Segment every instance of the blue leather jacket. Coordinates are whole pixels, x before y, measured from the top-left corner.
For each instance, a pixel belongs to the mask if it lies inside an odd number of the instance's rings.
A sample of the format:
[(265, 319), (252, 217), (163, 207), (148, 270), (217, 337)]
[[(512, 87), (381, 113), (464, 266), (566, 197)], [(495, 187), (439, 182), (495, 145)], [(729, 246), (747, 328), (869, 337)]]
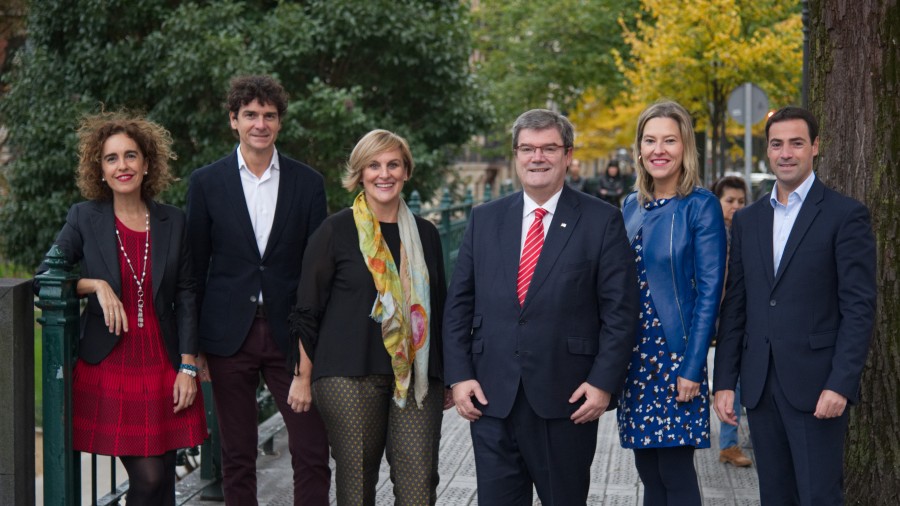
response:
[(684, 355), (678, 376), (700, 383), (710, 343), (714, 334), (724, 282), (726, 259), (726, 234), (721, 206), (714, 193), (698, 187), (686, 197), (678, 197), (661, 208), (648, 212), (637, 202), (637, 192), (629, 194), (622, 206), (629, 240), (632, 244), (638, 231), (642, 229), (643, 258), (651, 294), (670, 350)]

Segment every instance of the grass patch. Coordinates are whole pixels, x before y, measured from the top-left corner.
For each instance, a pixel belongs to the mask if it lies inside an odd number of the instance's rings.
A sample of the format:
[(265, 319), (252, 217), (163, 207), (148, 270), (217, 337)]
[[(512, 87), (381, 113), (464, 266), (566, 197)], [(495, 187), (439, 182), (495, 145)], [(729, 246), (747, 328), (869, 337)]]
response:
[(0, 262), (0, 278), (12, 278), (27, 279), (33, 277), (33, 272), (21, 266), (8, 262)]

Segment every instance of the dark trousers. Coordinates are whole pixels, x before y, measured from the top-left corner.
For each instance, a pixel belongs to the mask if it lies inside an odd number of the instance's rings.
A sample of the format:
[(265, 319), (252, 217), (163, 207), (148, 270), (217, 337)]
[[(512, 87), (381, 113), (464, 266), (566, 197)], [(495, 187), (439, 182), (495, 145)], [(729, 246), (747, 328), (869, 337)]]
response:
[(693, 458), (695, 448), (691, 446), (677, 446), (679, 447), (634, 449), (635, 464), (644, 487), (644, 506), (700, 506), (702, 502), (697, 475), (694, 465)]
[(796, 410), (788, 401), (784, 394), (770, 356), (770, 365), (762, 396), (757, 406), (747, 411), (753, 449), (756, 457), (762, 506), (781, 506), (792, 505), (815, 506), (834, 506), (843, 504), (843, 444), (847, 429), (849, 405), (841, 417), (821, 420), (814, 417), (813, 413)]
[(381, 460), (386, 448), (396, 506), (422, 506), (436, 503), (436, 491), (439, 479), (438, 458), (442, 417), (443, 387), (440, 381), (432, 379), (421, 409), (415, 402), (411, 383), (406, 405), (401, 409), (393, 400), (394, 377), (387, 375), (371, 375), (359, 377), (326, 377), (318, 379), (312, 384), (314, 400), (327, 426), (329, 440), (336, 464), (336, 492), (338, 505), (375, 505)]
[(478, 503), (484, 505), (529, 506), (533, 504), (532, 487), (536, 488), (543, 506), (569, 506), (586, 504), (590, 485), (590, 470), (596, 447), (598, 421), (578, 425), (569, 419), (543, 419), (534, 412), (520, 383), (516, 399), (508, 417), (504, 419), (484, 416), (470, 425), (476, 464)]
[(262, 375), (286, 424), (293, 472), (295, 506), (328, 506), (331, 471), (328, 465), (328, 448), (325, 427), (315, 407), (306, 413), (295, 414), (287, 404), (288, 391), (293, 378), (286, 366), (286, 358), (276, 346), (268, 322), (263, 318), (256, 318), (244, 343), (237, 353), (228, 357), (208, 355), (207, 359), (212, 379), (221, 439), (224, 494), (227, 506), (257, 506), (256, 473), (257, 447), (258, 443), (256, 390)]

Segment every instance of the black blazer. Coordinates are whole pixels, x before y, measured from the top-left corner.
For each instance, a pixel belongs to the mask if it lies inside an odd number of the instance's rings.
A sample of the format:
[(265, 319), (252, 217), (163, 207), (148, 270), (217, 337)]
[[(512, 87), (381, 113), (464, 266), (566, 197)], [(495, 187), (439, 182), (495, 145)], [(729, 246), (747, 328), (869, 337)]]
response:
[(639, 297), (633, 252), (629, 246), (621, 213), (614, 207), (598, 199), (564, 186), (523, 306), (518, 305), (517, 280), (520, 253), (524, 201), (522, 192), (474, 208), (460, 250), (448, 293), (443, 325), (445, 382), (449, 385), (469, 379), (478, 379), (489, 405), (478, 407), (486, 416), (504, 418), (510, 413), (520, 382), (534, 411), (542, 418), (567, 418), (581, 406), (567, 401), (583, 381), (614, 395), (621, 388), (636, 336)]
[(200, 313), (199, 325), (200, 347), (202, 351), (221, 356), (231, 356), (239, 350), (248, 333), (256, 312), (258, 295), (262, 291), (269, 322), (275, 341), (282, 353), (290, 357), (289, 312), (296, 298), (304, 251), (308, 238), (326, 216), (324, 181), (320, 174), (308, 166), (279, 154), (280, 175), (276, 209), (272, 228), (264, 254), (260, 255), (241, 183), (236, 149), (228, 156), (196, 171), (191, 175), (187, 204), (188, 226), (192, 248), (194, 270), (198, 278)]
[[(312, 380), (330, 376), (363, 376), (375, 374), (393, 375), (390, 356), (384, 346), (381, 324), (369, 317), (377, 292), (372, 276), (360, 251), (358, 234), (352, 208), (347, 208), (328, 217), (312, 237), (305, 253), (303, 271), (298, 291), (297, 305), (291, 317), (293, 333), (302, 341), (307, 354), (313, 362)], [(429, 275), (431, 316), (428, 372), (430, 377), (439, 380), (443, 379), (441, 328), (446, 286), (440, 237), (435, 225), (417, 215), (415, 219)]]
[(857, 403), (860, 378), (866, 359), (874, 323), (876, 300), (875, 266), (876, 262), (875, 243), (867, 208), (858, 202), (829, 189), (817, 177), (803, 203), (785, 246), (778, 272), (774, 272), (773, 249), (773, 211), (768, 194), (734, 216), (726, 293), (721, 313), (714, 372), (714, 390), (733, 390), (739, 374), (742, 388), (741, 401), (747, 408), (754, 408), (760, 399), (766, 380), (770, 356), (787, 400), (798, 410), (813, 412), (823, 389), (836, 391), (853, 403)]
[[(196, 310), (196, 289), (191, 267), (189, 245), (186, 239), (185, 214), (178, 208), (149, 201), (147, 205), (150, 221), (153, 304), (156, 311), (168, 356), (175, 368), (181, 363), (181, 354), (196, 354), (198, 349)], [(115, 218), (112, 201), (87, 201), (73, 205), (68, 212), (65, 224), (54, 242), (65, 254), (68, 262), (80, 265), (80, 278), (105, 279), (120, 298), (122, 285), (115, 227)], [(81, 337), (78, 347), (79, 358), (89, 363), (98, 364), (111, 352), (120, 337), (110, 332), (104, 322), (103, 312), (95, 293), (87, 296), (87, 305), (81, 316)], [(49, 267), (42, 263), (37, 273), (45, 272)]]

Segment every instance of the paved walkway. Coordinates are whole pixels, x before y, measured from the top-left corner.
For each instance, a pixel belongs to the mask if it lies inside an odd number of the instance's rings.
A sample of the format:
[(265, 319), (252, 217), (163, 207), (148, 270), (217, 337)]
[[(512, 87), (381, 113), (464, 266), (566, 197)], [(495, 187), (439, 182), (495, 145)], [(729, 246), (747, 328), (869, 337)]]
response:
[[(603, 416), (599, 425), (598, 444), (592, 468), (592, 482), (588, 501), (588, 505), (623, 506), (639, 506), (642, 500), (642, 488), (634, 467), (632, 453), (619, 447), (614, 411)], [(438, 489), (438, 505), (447, 506), (477, 505), (475, 469), (468, 424), (451, 409), (444, 414), (440, 459), (441, 482)], [(695, 452), (695, 463), (699, 474), (705, 506), (744, 506), (759, 505), (758, 486), (755, 468), (738, 468), (718, 462), (716, 446), (718, 435), (718, 423), (713, 421), (714, 448)], [(276, 435), (275, 443), (276, 455), (261, 455), (258, 459), (258, 485), (260, 505), (279, 506), (292, 506), (292, 498), (290, 465), (285, 432)], [(377, 505), (393, 505), (393, 499), (387, 464), (383, 461), (378, 488)], [(209, 506), (213, 503), (193, 499), (186, 504), (194, 506)], [(742, 420), (741, 437), (742, 443), (748, 441), (746, 424)], [(753, 459), (752, 450), (745, 447), (745, 453)], [(535, 493), (535, 505), (541, 505)], [(336, 504), (334, 500), (334, 491), (332, 486), (332, 504)]]
[[(597, 448), (592, 468), (592, 479), (588, 504), (610, 506), (639, 506), (642, 502), (642, 486), (635, 470), (631, 451), (622, 449), (619, 444), (614, 411), (605, 415), (600, 419)], [(440, 469), (441, 482), (438, 488), (438, 505), (445, 506), (477, 505), (475, 467), (468, 424), (451, 409), (444, 414), (440, 455)], [(713, 431), (713, 444), (711, 449), (699, 450), (695, 453), (695, 464), (698, 470), (704, 503), (708, 506), (744, 506), (759, 505), (758, 485), (755, 467), (738, 468), (718, 462), (718, 443), (719, 423), (713, 413), (711, 424)], [(261, 506), (292, 506), (290, 462), (286, 444), (286, 435), (282, 432), (275, 437), (276, 455), (261, 455), (257, 461), (259, 500)], [(393, 505), (393, 498), (387, 465), (383, 460), (377, 494), (377, 505)], [(746, 417), (742, 417), (741, 440), (745, 446), (749, 444)], [(194, 506), (209, 506), (214, 503), (192, 500), (186, 504)], [(754, 459), (753, 450), (745, 447), (745, 453)], [(535, 493), (535, 505), (541, 505)], [(336, 504), (334, 500), (334, 491), (332, 486), (332, 504)]]

